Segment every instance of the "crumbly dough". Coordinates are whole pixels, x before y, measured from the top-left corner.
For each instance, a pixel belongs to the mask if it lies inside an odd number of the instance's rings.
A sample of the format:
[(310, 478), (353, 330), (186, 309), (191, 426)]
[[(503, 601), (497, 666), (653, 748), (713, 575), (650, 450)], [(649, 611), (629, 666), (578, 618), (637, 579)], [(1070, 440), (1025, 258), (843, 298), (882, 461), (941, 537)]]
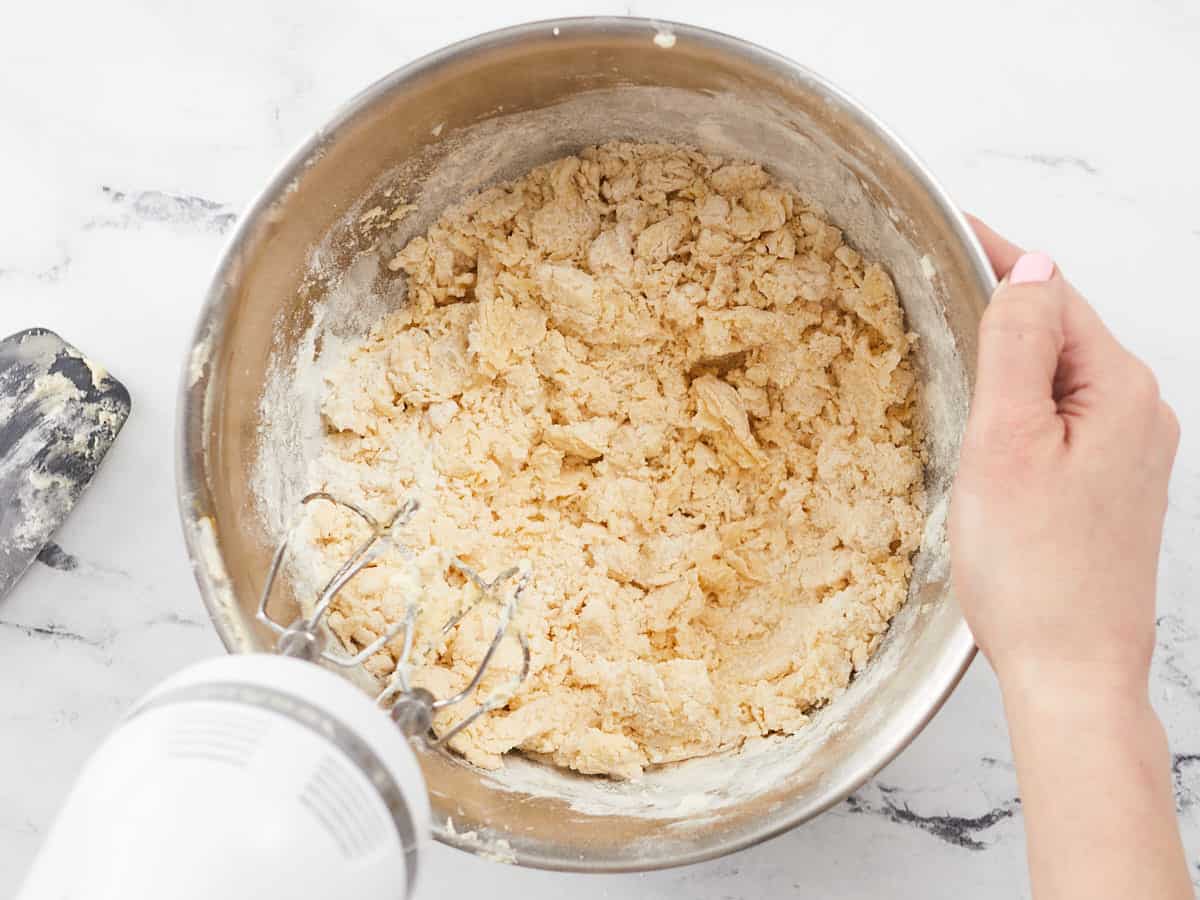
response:
[[(753, 164), (722, 160), (677, 146), (613, 143), (539, 167), (520, 180), (468, 198), (388, 261), (407, 276), (407, 303), (379, 324), (330, 376), (323, 411), (329, 430), (316, 474), (323, 488), (384, 515), (414, 494), (424, 505), (402, 536), (411, 553), (386, 555), (349, 584), (336, 601), (330, 625), (349, 647), (362, 648), (402, 615), (417, 583), (423, 592), (413, 678), (442, 697), (465, 686), (487, 646), (498, 611), (487, 605), (443, 635), (439, 628), (473, 593), (447, 564), (455, 554), (489, 577), (524, 559), (533, 573), (518, 619), (532, 650), (532, 672), (508, 705), (474, 724), (453, 743), (472, 762), (492, 769), (514, 748), (582, 772), (636, 778), (644, 768), (735, 747), (750, 736), (796, 731), (862, 668), (903, 601), (923, 522), (923, 462), (910, 355), (912, 345), (890, 276), (849, 247), (818, 210)], [(352, 515), (314, 503), (308, 537), (325, 572), (337, 567), (364, 536)], [(517, 670), (520, 652), (509, 638), (485, 680), (483, 695)], [(380, 679), (392, 672), (399, 640), (368, 664)], [(448, 709), (437, 721), (443, 729), (469, 712), (470, 703)]]

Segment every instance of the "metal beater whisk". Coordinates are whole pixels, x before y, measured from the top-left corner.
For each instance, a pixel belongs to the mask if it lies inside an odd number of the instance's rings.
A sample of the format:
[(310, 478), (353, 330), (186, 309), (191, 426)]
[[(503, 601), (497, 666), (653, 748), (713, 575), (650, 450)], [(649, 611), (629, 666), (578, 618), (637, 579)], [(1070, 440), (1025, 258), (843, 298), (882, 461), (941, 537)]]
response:
[[(431, 747), (441, 747), (480, 717), (505, 705), (529, 674), (531, 650), (523, 632), (513, 632), (523, 657), (518, 672), (483, 699), (471, 713), (441, 734), (433, 734), (434, 718), (440, 711), (469, 699), (480, 685), (518, 611), (521, 597), (529, 583), (532, 575), (526, 563), (510, 567), (489, 582), (455, 556), (449, 566), (463, 575), (476, 591), (473, 600), (443, 624), (436, 634), (443, 637), (479, 607), (492, 602), (499, 607), (498, 623), (483, 658), (467, 685), (454, 696), (439, 699), (424, 688), (411, 686), (409, 675), (417, 619), (421, 612), (421, 596), (409, 598), (403, 619), (354, 655), (345, 655), (329, 651), (320, 624), (340, 590), (356, 575), (391, 547), (410, 559), (413, 553), (395, 538), (395, 532), (409, 522), (419, 508), (419, 501), (409, 498), (383, 523), (360, 507), (321, 491), (303, 496), (301, 506), (320, 500), (353, 512), (370, 528), (370, 535), (325, 583), (310, 614), (284, 626), (270, 616), (266, 609), (290, 542), (303, 521), (302, 512), (292, 523), (273, 555), (255, 617), (277, 634), (277, 653), (347, 668), (359, 666), (403, 634), (401, 652), (391, 679), (377, 698), (378, 703), (390, 706), (390, 716), (408, 737), (421, 738)], [(501, 599), (502, 588), (512, 583), (505, 599)]]

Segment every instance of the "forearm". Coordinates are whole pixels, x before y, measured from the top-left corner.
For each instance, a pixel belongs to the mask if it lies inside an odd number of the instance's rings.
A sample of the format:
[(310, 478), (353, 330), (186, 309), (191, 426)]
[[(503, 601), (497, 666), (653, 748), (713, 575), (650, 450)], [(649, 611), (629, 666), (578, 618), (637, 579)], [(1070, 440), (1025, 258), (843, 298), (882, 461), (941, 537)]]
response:
[(1026, 826), (1031, 879), (1037, 900), (1062, 900), (1143, 897), (1158, 900), (1190, 900), (1194, 895), (1178, 832), (1165, 734), (1143, 691), (1093, 683), (1055, 684), (1050, 678), (1002, 678)]

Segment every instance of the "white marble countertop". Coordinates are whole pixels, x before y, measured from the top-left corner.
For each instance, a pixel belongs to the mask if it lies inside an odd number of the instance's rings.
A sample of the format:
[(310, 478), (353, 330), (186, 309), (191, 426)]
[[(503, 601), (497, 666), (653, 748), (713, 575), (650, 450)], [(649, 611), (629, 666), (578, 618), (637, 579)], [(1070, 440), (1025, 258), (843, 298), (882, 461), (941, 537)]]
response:
[[(686, 20), (750, 38), (814, 68), (859, 98), (909, 141), (960, 203), (1027, 245), (1050, 250), (1129, 346), (1151, 363), (1184, 424), (1161, 570), (1159, 645), (1152, 692), (1171, 737), (1180, 820), (1200, 883), (1200, 611), (1193, 595), (1200, 576), (1200, 316), (1193, 264), (1200, 258), (1200, 127), (1192, 109), (1200, 79), (1200, 8), (1188, 0), (1074, 3), (1019, 0), (984, 8), (956, 0), (898, 3), (818, 0), (773, 8), (751, 2), (539, 2), (422, 4), (355, 0), (149, 4), (118, 0), (103, 4), (27, 3), (5, 14), (0, 58), (0, 335), (35, 325), (53, 328), (115, 372), (134, 395), (134, 413), (91, 490), (56, 539), (63, 551), (51, 565), (37, 563), (0, 609), (0, 896), (12, 894), (82, 762), (134, 697), (189, 661), (222, 652), (193, 583), (177, 521), (172, 467), (177, 376), (201, 296), (226, 231), (281, 158), (357, 89), (408, 60), (462, 37), (521, 20), (597, 12)], [(636, 896), (1027, 897), (1020, 813), (998, 693), (991, 673), (980, 660), (930, 728), (854, 800), (774, 842), (707, 864), (643, 876), (567, 876), (502, 867), (438, 846), (426, 870), (423, 897), (519, 896), (524, 898)]]

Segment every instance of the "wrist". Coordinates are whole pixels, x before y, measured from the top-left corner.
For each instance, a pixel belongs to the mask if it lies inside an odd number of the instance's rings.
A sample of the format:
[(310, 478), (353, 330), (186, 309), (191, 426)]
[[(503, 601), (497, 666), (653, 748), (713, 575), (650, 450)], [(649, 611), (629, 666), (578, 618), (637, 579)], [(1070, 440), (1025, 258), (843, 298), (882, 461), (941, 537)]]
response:
[(1059, 659), (1050, 662), (1022, 659), (995, 666), (1009, 718), (1046, 717), (1118, 721), (1142, 718), (1145, 714), (1154, 715), (1148, 697), (1148, 670), (1135, 665), (1067, 662)]
[(1149, 701), (1145, 675), (1138, 677), (1138, 668), (1063, 665), (1060, 659), (1051, 666), (1006, 667), (1001, 681), (1025, 821), (1034, 894), (1068, 897), (1191, 896), (1179, 845), (1166, 734)]
[(1063, 768), (1087, 770), (1097, 776), (1126, 770), (1137, 761), (1156, 760), (1164, 763), (1168, 752), (1165, 732), (1151, 704), (1146, 681), (1088, 668), (1078, 671), (1057, 665), (1051, 671), (1010, 673), (1001, 685), (1010, 738), (1023, 792), (1030, 779), (1064, 777)]

